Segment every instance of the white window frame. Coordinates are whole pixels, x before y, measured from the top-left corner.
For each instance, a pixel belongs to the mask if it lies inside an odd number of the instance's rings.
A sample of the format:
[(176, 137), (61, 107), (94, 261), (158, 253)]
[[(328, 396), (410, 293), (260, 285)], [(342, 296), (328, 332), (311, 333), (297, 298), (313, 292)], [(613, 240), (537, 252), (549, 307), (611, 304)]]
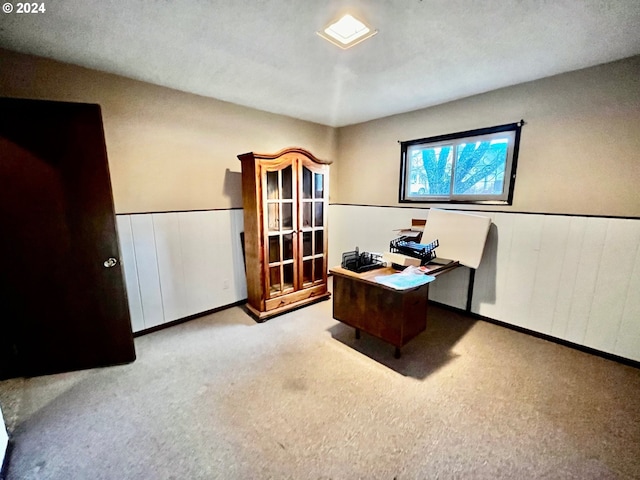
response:
[[(488, 204), (512, 204), (521, 129), (524, 121), (516, 123), (449, 134), (401, 142), (401, 154), (399, 203), (465, 203)], [(453, 193), (458, 145), (503, 138), (508, 138), (507, 154), (502, 193), (493, 195), (475, 194), (457, 194)], [(407, 164), (413, 152), (442, 146), (452, 146), (452, 168), (449, 194), (418, 194), (410, 192), (411, 184), (410, 178), (411, 170)]]

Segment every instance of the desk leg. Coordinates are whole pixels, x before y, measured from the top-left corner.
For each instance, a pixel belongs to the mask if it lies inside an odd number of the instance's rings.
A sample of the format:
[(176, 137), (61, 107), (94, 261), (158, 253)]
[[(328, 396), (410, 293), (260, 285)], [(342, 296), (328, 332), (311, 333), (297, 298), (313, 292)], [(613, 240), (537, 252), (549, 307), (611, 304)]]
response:
[(397, 359), (398, 359), (402, 356), (401, 355), (400, 347), (395, 347), (394, 357)]
[(355, 328), (355, 337), (356, 339), (360, 339), (361, 337), (361, 332), (359, 328)]

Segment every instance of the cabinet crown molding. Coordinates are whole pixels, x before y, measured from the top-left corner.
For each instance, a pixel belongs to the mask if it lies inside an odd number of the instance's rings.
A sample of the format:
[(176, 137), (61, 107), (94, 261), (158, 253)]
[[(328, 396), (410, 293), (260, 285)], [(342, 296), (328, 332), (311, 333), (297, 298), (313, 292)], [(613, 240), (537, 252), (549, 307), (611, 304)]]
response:
[(255, 159), (266, 160), (275, 160), (287, 154), (302, 154), (314, 162), (320, 164), (329, 165), (333, 163), (333, 161), (320, 159), (307, 150), (300, 147), (287, 147), (275, 153), (264, 153), (248, 152), (237, 156), (239, 160)]

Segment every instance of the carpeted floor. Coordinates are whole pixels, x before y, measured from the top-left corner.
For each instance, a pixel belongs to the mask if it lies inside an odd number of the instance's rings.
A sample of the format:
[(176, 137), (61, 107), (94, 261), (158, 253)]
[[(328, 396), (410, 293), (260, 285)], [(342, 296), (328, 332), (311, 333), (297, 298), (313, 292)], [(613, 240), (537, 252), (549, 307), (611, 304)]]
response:
[(437, 479), (640, 479), (640, 370), (431, 306), (428, 330), (404, 347), (402, 359), (394, 359), (392, 347), (366, 335), (356, 342), (353, 330), (332, 319), (330, 300), (257, 324), (239, 306), (136, 339), (138, 360), (129, 365), (28, 379), (0, 381), (0, 400), (14, 445), (7, 479)]

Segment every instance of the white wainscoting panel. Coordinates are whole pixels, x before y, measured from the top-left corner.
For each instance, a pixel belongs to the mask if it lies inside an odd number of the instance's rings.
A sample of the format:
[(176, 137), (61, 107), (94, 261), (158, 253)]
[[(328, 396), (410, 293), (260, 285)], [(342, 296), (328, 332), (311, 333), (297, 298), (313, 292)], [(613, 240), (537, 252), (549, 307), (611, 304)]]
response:
[(246, 286), (240, 233), (243, 229), (242, 210), (221, 210), (215, 211), (177, 212), (129, 215), (118, 215), (118, 232), (123, 255), (123, 263), (132, 319), (132, 327), (135, 332), (237, 302), (246, 298)]
[[(566, 243), (563, 245), (558, 245), (557, 248), (564, 253), (563, 257), (557, 296), (551, 326), (551, 335), (560, 338), (566, 338), (572, 305), (572, 301), (577, 279), (580, 254), (580, 248), (585, 231), (588, 218), (582, 217), (572, 217), (568, 219), (569, 227)], [(566, 220), (564, 216), (559, 218)]]
[(186, 294), (186, 299), (189, 311), (196, 312), (210, 310), (215, 301), (217, 291), (213, 286), (214, 281), (219, 274), (216, 270), (215, 254), (219, 247), (215, 239), (216, 233), (216, 224), (215, 219), (209, 211), (180, 213), (180, 225), (183, 248), (183, 266)]
[[(513, 227), (509, 249), (506, 259), (506, 267), (504, 288), (499, 320), (504, 321), (527, 328), (530, 322), (530, 310), (533, 291), (539, 259), (539, 253), (542, 227), (544, 218), (539, 215), (519, 215), (514, 217)], [(501, 219), (504, 213), (496, 216)], [(498, 232), (501, 226), (498, 224)]]
[[(144, 319), (144, 327), (148, 328), (159, 325), (165, 322), (158, 264), (153, 220), (150, 214), (136, 214), (130, 216), (138, 277), (137, 277), (141, 300)], [(137, 286), (127, 284), (127, 292), (132, 291)]]
[(528, 328), (551, 336), (555, 306), (557, 302), (563, 268), (563, 264), (565, 253), (564, 249), (558, 247), (566, 245), (570, 224), (565, 217), (547, 215), (543, 217), (536, 270), (535, 280), (533, 286), (528, 322)]
[(189, 315), (182, 256), (179, 213), (158, 213), (152, 215), (154, 229), (156, 250), (165, 322), (176, 320)]
[[(481, 264), (476, 271), (471, 310), (480, 315), (640, 362), (640, 220), (594, 217), (482, 212), (493, 220)], [(340, 264), (339, 253), (359, 245), (364, 249), (386, 250), (394, 228), (409, 224), (411, 218), (428, 218), (428, 210), (357, 206), (331, 205), (330, 210), (330, 264)], [(430, 289), (431, 299), (459, 308), (465, 308), (467, 287), (465, 268), (439, 278)]]
[(567, 327), (564, 339), (579, 344), (583, 344), (589, 320), (597, 280), (597, 276), (606, 234), (608, 219), (604, 218), (587, 218), (584, 234), (580, 245), (571, 246), (574, 248), (579, 248), (580, 252), (576, 277), (575, 287), (571, 301), (571, 305)]
[[(614, 349), (614, 353), (623, 357), (639, 359), (640, 355), (640, 293), (640, 253), (640, 243), (636, 245), (635, 258), (633, 262), (633, 268), (630, 279), (623, 310), (622, 318)], [(628, 252), (629, 259), (631, 260), (632, 252)], [(633, 221), (637, 227), (638, 221)]]
[[(584, 341), (585, 345), (603, 351), (614, 352), (619, 335), (625, 307), (630, 304), (630, 295), (637, 298), (640, 293), (640, 285), (636, 284), (632, 291), (632, 281), (638, 248), (640, 244), (640, 222), (627, 220), (609, 219), (607, 223), (607, 229), (603, 249), (599, 256), (595, 289), (591, 302), (591, 307)], [(640, 324), (640, 315), (635, 321)], [(598, 321), (607, 318), (606, 322)]]
[(127, 287), (127, 293), (131, 322), (133, 331), (139, 331), (144, 329), (144, 318), (142, 304), (138, 279), (138, 275), (130, 216), (117, 216), (116, 219), (121, 253), (121, 257), (120, 261), (123, 269), (125, 284)]

